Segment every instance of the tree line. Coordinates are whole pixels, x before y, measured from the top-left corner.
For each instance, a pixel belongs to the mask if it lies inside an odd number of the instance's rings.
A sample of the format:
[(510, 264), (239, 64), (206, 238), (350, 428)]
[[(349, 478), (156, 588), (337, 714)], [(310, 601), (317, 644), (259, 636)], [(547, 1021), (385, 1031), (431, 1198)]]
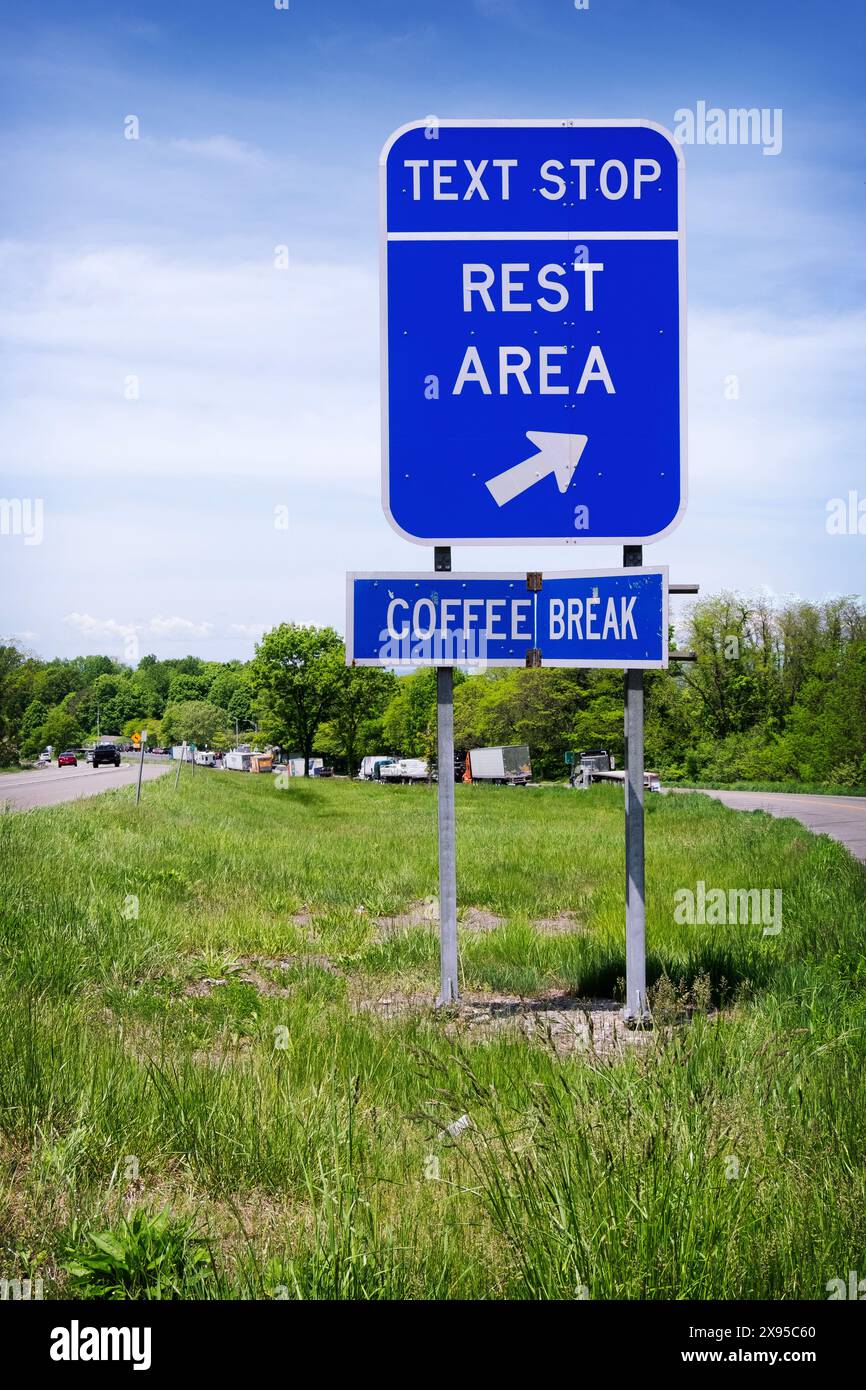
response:
[[(402, 677), (381, 668), (346, 668), (343, 643), (336, 630), (285, 622), (264, 635), (251, 661), (212, 662), (193, 656), (162, 661), (148, 654), (134, 668), (103, 655), (45, 662), (10, 641), (0, 646), (0, 762), (10, 766), (50, 745), (58, 749), (90, 742), (98, 732), (124, 736), (147, 727), (151, 746), (189, 741), (221, 750), (240, 742), (276, 744), (291, 756), (319, 756), (349, 772), (367, 752), (431, 757), (435, 750), (435, 672), (426, 669)], [(777, 602), (725, 593), (692, 604), (682, 626), (681, 643), (697, 660), (646, 674), (646, 760), (670, 781), (793, 781), (866, 787), (866, 605), (858, 598)], [(458, 748), (513, 743), (529, 745), (536, 777), (562, 778), (566, 751), (599, 746), (623, 758), (623, 673), (614, 670), (514, 669), (455, 674), (455, 741)]]

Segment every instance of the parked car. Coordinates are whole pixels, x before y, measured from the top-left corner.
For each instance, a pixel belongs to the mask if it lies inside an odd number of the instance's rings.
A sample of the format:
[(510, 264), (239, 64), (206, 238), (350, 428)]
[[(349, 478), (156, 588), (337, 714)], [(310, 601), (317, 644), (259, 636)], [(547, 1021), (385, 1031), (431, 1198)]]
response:
[(38, 761), (39, 765), (47, 765), (51, 763), (52, 759), (51, 753), (46, 750), (39, 754)]
[(94, 755), (94, 750), (91, 748), (86, 750), (86, 761), (88, 764), (92, 764)]
[(103, 764), (112, 764), (118, 768), (121, 764), (121, 760), (120, 751), (116, 745), (105, 744), (95, 748), (93, 753), (92, 766), (96, 768)]
[(74, 751), (69, 750), (60, 754), (58, 758), (58, 767), (71, 766), (77, 766), (78, 759)]

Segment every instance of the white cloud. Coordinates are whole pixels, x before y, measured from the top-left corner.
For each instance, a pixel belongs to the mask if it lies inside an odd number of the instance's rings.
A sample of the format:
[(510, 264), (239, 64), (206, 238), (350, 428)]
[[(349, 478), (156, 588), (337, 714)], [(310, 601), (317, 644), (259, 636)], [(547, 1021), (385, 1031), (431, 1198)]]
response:
[(86, 613), (73, 612), (65, 615), (63, 622), (87, 637), (101, 637), (126, 639), (135, 635), (137, 630), (135, 624), (125, 624), (119, 623), (113, 618), (101, 619)]
[(151, 635), (168, 638), (183, 638), (188, 637), (205, 638), (212, 634), (214, 625), (208, 622), (197, 623), (185, 618), (174, 616), (156, 616), (143, 623), (121, 623), (112, 618), (99, 618), (87, 613), (72, 612), (64, 616), (64, 622), (86, 637), (128, 638), (135, 636)]
[(116, 249), (65, 255), (30, 246), (7, 245), (0, 255), (0, 271), (9, 289), (0, 313), (0, 333), (15, 346), (16, 378), (0, 410), (7, 454), (18, 471), (73, 478), (138, 473), (152, 477), (233, 475), (279, 478), (287, 485), (317, 479), (375, 478), (377, 467), (378, 429), (376, 384), (378, 319), (375, 275), (349, 265), (301, 263), (284, 272), (273, 267), (274, 246), (262, 245), (258, 263), (210, 264), (204, 256), (181, 260), (138, 249)]

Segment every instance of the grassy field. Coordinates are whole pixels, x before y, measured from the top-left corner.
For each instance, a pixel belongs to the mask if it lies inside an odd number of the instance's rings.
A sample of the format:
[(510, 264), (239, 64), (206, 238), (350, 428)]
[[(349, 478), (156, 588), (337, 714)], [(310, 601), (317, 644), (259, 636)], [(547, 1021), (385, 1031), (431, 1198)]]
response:
[[(54, 809), (0, 817), (3, 896), (0, 912), (0, 1277), (43, 1276), (46, 1297), (530, 1298), (823, 1298), (827, 1280), (866, 1268), (866, 962), (866, 871), (839, 846), (791, 822), (731, 812), (704, 796), (650, 797), (647, 818), (649, 968), (658, 1025), (653, 1034), (601, 1042), (585, 1032), (569, 1047), (547, 1022), (580, 1013), (579, 998), (617, 998), (624, 972), (622, 792), (457, 787), (461, 969), (468, 1006), (440, 1015), (431, 1008), (437, 985), (435, 791), (301, 780), (280, 791), (266, 777), (184, 772), (177, 793), (170, 776), (148, 785), (137, 812), (131, 788)], [(783, 889), (783, 930), (766, 937), (759, 925), (678, 925), (673, 893), (700, 880), (710, 887)]]

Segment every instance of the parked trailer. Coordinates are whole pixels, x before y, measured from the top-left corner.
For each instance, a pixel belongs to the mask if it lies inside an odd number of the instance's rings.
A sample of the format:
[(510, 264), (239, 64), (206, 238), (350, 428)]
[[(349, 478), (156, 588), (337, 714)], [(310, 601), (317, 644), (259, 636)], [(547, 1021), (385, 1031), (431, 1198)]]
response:
[[(281, 770), (286, 772), (289, 777), (304, 777), (304, 761), (303, 757), (287, 758), (282, 765)], [(317, 775), (317, 771), (323, 767), (323, 759), (312, 757), (309, 762), (309, 773), (311, 777)]]
[[(604, 750), (596, 749), (579, 754), (573, 761), (570, 782), (572, 787), (583, 789), (598, 781), (625, 783), (626, 772), (615, 768), (615, 759)], [(661, 792), (660, 774), (654, 770), (644, 770), (644, 789), (654, 792)]]
[(253, 755), (250, 750), (245, 750), (235, 749), (225, 753), (223, 758), (222, 765), (224, 770), (250, 771), (250, 761)]
[(394, 759), (379, 766), (379, 778), (382, 782), (391, 783), (409, 783), (429, 780), (430, 775), (428, 763), (425, 759), (418, 758)]
[(202, 766), (213, 767), (215, 763), (216, 755), (212, 750), (195, 750), (194, 760), (196, 764)]
[(520, 786), (525, 786), (531, 779), (532, 773), (529, 747), (524, 745), (512, 745), (480, 748), (471, 750), (467, 753), (464, 780), (468, 782), (487, 782)]
[(174, 760), (183, 760), (187, 762), (192, 762), (194, 756), (193, 751), (189, 745), (181, 744), (183, 745), (176, 745), (171, 747), (171, 755)]

